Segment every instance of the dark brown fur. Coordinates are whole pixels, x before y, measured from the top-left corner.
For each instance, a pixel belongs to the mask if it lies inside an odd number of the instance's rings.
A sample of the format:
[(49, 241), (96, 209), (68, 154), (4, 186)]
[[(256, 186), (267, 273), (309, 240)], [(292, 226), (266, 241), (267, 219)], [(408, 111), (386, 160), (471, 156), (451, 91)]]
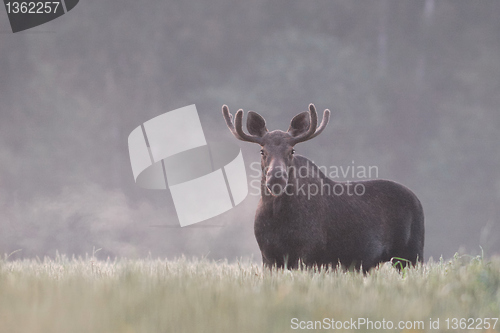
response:
[[(317, 136), (326, 126), (330, 113), (326, 109), (321, 125), (317, 128), (317, 114), (311, 103), (309, 113), (304, 112), (293, 118), (288, 132), (278, 131), (268, 132), (263, 118), (255, 112), (250, 112), (247, 121), (248, 135), (241, 129), (242, 111), (237, 112), (234, 126), (228, 108), (223, 106), (223, 112), (230, 129), (238, 139), (258, 143), (262, 148), (262, 170), (261, 197), (255, 217), (255, 235), (261, 251), (264, 265), (281, 267), (298, 268), (300, 261), (308, 267), (340, 264), (344, 267), (367, 270), (392, 258), (403, 258), (414, 264), (423, 260), (424, 234), (424, 219), (423, 210), (419, 200), (411, 191), (402, 185), (388, 180), (373, 180), (350, 182), (336, 182), (326, 177), (313, 162), (302, 156), (294, 154), (294, 145)], [(356, 185), (357, 194), (353, 191)], [(340, 194), (341, 187), (345, 190)], [(318, 193), (311, 195), (317, 189)]]

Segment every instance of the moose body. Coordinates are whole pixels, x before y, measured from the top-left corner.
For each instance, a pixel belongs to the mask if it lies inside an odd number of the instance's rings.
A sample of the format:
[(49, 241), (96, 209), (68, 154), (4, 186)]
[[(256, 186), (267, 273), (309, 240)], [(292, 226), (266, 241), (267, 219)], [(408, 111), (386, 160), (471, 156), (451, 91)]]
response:
[(327, 126), (330, 111), (325, 110), (322, 123), (317, 128), (317, 115), (314, 107), (311, 103), (309, 110), (294, 117), (288, 131), (267, 131), (264, 119), (255, 112), (249, 111), (247, 123), (249, 135), (242, 131), (242, 109), (236, 113), (234, 125), (227, 106), (223, 106), (223, 113), (229, 128), (238, 139), (261, 144), (262, 166), (261, 196), (256, 213), (254, 231), (262, 256), (263, 264), (268, 267), (298, 268), (300, 263), (310, 266), (335, 266), (340, 263), (343, 267), (367, 270), (384, 261), (405, 259), (413, 264), (423, 260), (424, 232), (424, 219), (422, 207), (417, 197), (403, 185), (387, 180), (375, 180), (339, 182), (330, 179), (310, 160), (294, 153), (295, 144), (316, 137)]

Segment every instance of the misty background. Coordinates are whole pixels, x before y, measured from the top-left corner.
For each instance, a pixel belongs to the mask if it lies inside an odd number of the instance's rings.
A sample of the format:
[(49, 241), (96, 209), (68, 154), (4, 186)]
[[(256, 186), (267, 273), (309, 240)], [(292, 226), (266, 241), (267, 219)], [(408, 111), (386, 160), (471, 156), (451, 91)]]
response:
[[(221, 106), (226, 103), (233, 113), (240, 108), (257, 111), (265, 117), (269, 128), (286, 130), (292, 117), (314, 103), (320, 113), (327, 107), (333, 113), (328, 127), (320, 136), (296, 147), (297, 152), (324, 166), (378, 166), (379, 178), (395, 180), (414, 190), (423, 204), (426, 221), (425, 259), (451, 256), (457, 251), (477, 255), (483, 247), (486, 255), (500, 254), (500, 131), (500, 1), (421, 0), (333, 1), (254, 0), (243, 3), (225, 0), (203, 1), (181, 1), (82, 0), (71, 12), (42, 26), (13, 35), (5, 10), (0, 12), (0, 254), (22, 249), (12, 258), (65, 254), (85, 255), (100, 247), (97, 257), (127, 257), (196, 255), (217, 259), (251, 257), (260, 262), (260, 254), (252, 229), (258, 197), (250, 196), (233, 210), (192, 227), (180, 228), (169, 191), (143, 190), (134, 184), (126, 142), (130, 132), (142, 123), (165, 112), (195, 103), (208, 141), (236, 140), (228, 130), (221, 115)], [(249, 164), (260, 159), (259, 146), (237, 141), (242, 150), (249, 175)]]

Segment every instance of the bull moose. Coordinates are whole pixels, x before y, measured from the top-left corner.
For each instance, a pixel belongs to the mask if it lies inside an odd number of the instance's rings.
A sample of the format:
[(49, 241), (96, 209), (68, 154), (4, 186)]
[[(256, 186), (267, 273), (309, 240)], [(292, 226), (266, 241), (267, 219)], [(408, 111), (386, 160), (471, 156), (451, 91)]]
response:
[[(310, 103), (309, 110), (298, 114), (292, 120), (287, 132), (277, 130), (269, 132), (263, 117), (255, 112), (249, 110), (247, 118), (248, 135), (242, 130), (243, 110), (238, 111), (233, 118), (226, 104), (222, 109), (226, 123), (233, 135), (239, 140), (256, 143), (261, 146), (261, 165), (262, 169), (261, 196), (255, 216), (254, 232), (262, 255), (263, 264), (268, 267), (300, 268), (301, 264), (308, 267), (336, 265), (366, 271), (380, 263), (394, 259), (399, 260), (404, 265), (408, 263), (415, 264), (423, 261), (424, 233), (424, 218), (422, 206), (416, 195), (407, 188), (395, 182), (382, 179), (345, 182), (335, 181), (325, 176), (321, 169), (310, 160), (295, 153), (294, 146), (319, 135), (326, 128), (331, 111), (325, 110), (321, 123), (318, 128), (318, 118), (314, 105)], [(305, 193), (314, 189), (315, 195)]]

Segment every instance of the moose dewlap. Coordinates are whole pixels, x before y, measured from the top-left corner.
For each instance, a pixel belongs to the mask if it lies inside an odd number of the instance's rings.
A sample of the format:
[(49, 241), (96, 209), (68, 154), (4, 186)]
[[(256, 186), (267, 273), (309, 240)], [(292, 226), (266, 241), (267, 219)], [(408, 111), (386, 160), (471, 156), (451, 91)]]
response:
[[(294, 117), (287, 132), (277, 130), (269, 132), (263, 117), (255, 112), (249, 110), (247, 120), (248, 135), (242, 128), (243, 109), (236, 112), (234, 122), (226, 104), (222, 109), (226, 124), (237, 139), (259, 144), (261, 148), (261, 166), (262, 170), (261, 191), (262, 195), (257, 208), (254, 227), (255, 235), (262, 254), (263, 263), (268, 267), (279, 267), (298, 268), (300, 262), (308, 266), (342, 265), (343, 267), (367, 270), (384, 261), (404, 259), (401, 264), (409, 262), (413, 264), (423, 261), (424, 233), (424, 218), (422, 206), (416, 195), (403, 185), (387, 180), (373, 180), (342, 182), (331, 180), (310, 160), (295, 153), (294, 145), (313, 138), (320, 134), (328, 124), (330, 111), (325, 109), (321, 123), (318, 127), (318, 118), (314, 105), (310, 103), (309, 112), (302, 112)], [(294, 171), (305, 168), (311, 171), (304, 174)], [(317, 191), (311, 196), (312, 187)]]

